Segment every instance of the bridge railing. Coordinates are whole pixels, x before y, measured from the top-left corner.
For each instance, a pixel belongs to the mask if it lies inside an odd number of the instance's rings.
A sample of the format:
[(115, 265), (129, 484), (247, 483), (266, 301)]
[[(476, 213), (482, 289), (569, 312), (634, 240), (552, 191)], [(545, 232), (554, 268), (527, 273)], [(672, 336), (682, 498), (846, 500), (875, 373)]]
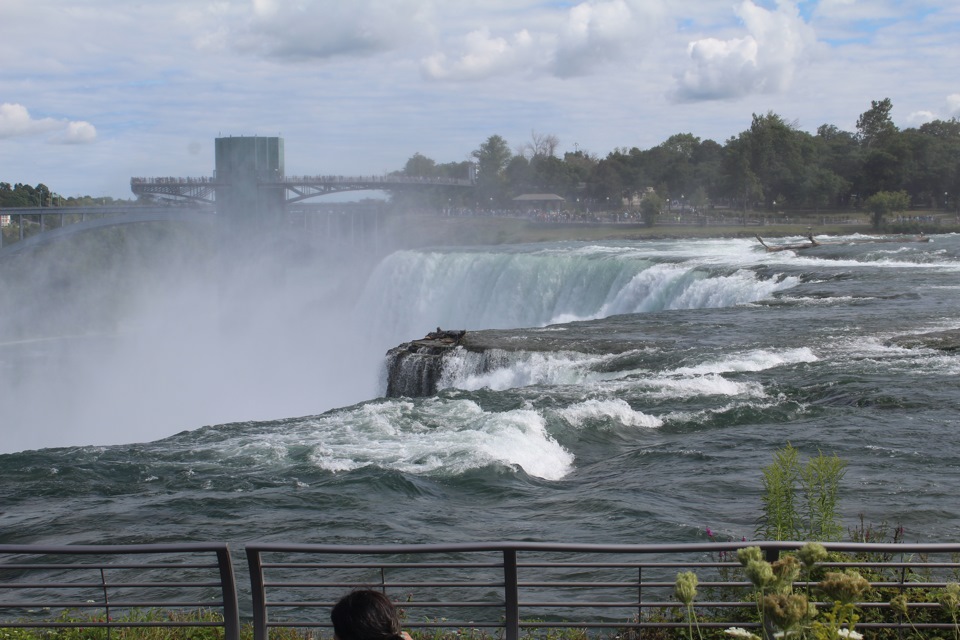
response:
[(471, 186), (475, 183), (471, 180), (454, 178), (386, 175), (352, 176), (330, 175), (316, 175), (312, 176), (287, 176), (277, 179), (265, 178), (266, 182), (283, 184), (300, 185), (374, 184), (397, 185), (427, 185), (450, 186)]
[[(239, 610), (232, 562), (227, 544), (166, 544), (99, 546), (0, 545), (0, 611), (5, 618), (0, 627), (48, 629), (52, 628), (113, 629), (136, 627), (219, 627), (227, 640), (239, 640)], [(158, 609), (168, 612), (181, 611), (194, 614), (201, 611), (213, 612), (217, 615), (198, 618), (142, 619), (141, 611)]]

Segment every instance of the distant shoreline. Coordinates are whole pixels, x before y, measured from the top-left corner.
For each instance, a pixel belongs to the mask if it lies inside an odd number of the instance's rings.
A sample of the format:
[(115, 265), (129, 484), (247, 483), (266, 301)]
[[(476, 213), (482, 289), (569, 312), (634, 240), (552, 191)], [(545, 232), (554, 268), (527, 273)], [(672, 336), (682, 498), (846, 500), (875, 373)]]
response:
[[(825, 225), (791, 224), (744, 225), (734, 224), (702, 226), (677, 224), (659, 224), (652, 227), (637, 223), (587, 222), (542, 222), (521, 218), (499, 217), (452, 217), (409, 214), (392, 219), (391, 234), (405, 245), (421, 246), (436, 245), (462, 246), (574, 241), (655, 240), (702, 238), (753, 238), (758, 235), (765, 238), (804, 237), (809, 233), (816, 235), (897, 234), (896, 230), (874, 231), (869, 224), (829, 224)], [(925, 231), (930, 235), (960, 231), (956, 224), (936, 226), (936, 231)], [(920, 230), (904, 232), (915, 234)]]

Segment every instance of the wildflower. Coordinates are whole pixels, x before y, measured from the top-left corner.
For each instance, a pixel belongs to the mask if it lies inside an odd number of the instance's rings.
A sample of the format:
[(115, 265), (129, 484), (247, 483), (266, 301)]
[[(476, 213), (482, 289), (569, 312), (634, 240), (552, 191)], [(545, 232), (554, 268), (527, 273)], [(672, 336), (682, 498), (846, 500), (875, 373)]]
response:
[(743, 640), (760, 640), (760, 637), (743, 628), (737, 627), (732, 627), (724, 630), (724, 634)]
[(714, 537), (714, 534), (708, 525), (706, 528), (706, 533), (707, 537), (712, 538)]
[(759, 589), (764, 589), (772, 586), (776, 581), (772, 567), (770, 563), (760, 560), (752, 560), (746, 565), (745, 572), (752, 584)]
[(890, 608), (903, 617), (909, 617), (909, 611), (907, 598), (902, 594), (901, 594), (890, 600)]
[(960, 607), (960, 586), (956, 583), (949, 583), (938, 595), (938, 601), (945, 610), (955, 617)]
[(777, 587), (779, 590), (785, 593), (790, 591), (800, 572), (800, 563), (795, 556), (785, 556), (771, 564), (771, 569), (776, 579)]
[(746, 547), (738, 549), (737, 553), (738, 561), (745, 567), (752, 561), (762, 561), (763, 557), (762, 552), (759, 547), (753, 546), (755, 547)]
[(692, 572), (683, 572), (677, 574), (675, 586), (675, 595), (680, 602), (688, 606), (691, 605), (696, 596), (696, 589), (698, 582), (696, 574)]
[(850, 640), (863, 640), (863, 635), (851, 629), (842, 628), (837, 630), (837, 636), (840, 638), (844, 638)]
[(854, 602), (870, 586), (868, 581), (854, 571), (845, 572), (828, 572), (819, 586), (830, 599), (845, 604)]
[(772, 594), (764, 597), (763, 602), (764, 613), (779, 627), (788, 631), (809, 615), (809, 603), (806, 596), (801, 594)]
[(827, 559), (828, 553), (821, 543), (811, 542), (803, 546), (798, 552), (798, 556), (804, 567), (808, 570), (814, 567), (817, 563), (822, 562)]

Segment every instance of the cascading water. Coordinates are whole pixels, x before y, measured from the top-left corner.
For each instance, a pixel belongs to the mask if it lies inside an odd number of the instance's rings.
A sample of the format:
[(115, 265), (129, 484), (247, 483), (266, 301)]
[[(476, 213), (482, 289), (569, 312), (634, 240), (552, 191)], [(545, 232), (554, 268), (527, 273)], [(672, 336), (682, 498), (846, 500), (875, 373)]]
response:
[[(584, 246), (526, 251), (515, 248), (457, 251), (400, 251), (386, 258), (374, 272), (359, 302), (366, 316), (376, 318), (377, 334), (396, 335), (398, 342), (408, 340), (435, 326), (472, 329), (529, 328), (603, 318), (618, 314), (654, 312), (673, 309), (719, 308), (754, 302), (800, 282), (796, 276), (758, 275), (751, 270), (707, 265), (696, 259), (644, 255), (634, 247)], [(393, 350), (386, 359), (386, 396), (422, 396), (451, 385), (451, 379), (480, 379), (493, 370), (504, 371), (499, 362), (521, 347), (500, 344), (501, 353), (485, 349), (434, 353), (418, 349)], [(509, 377), (518, 385), (538, 378), (515, 370)], [(520, 355), (523, 359), (551, 357)]]

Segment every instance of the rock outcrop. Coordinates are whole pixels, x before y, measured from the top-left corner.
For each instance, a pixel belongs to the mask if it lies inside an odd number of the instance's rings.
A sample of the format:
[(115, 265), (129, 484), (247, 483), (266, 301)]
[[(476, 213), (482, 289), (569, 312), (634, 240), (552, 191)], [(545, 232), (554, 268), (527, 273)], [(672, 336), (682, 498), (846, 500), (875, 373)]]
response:
[(466, 336), (466, 331), (444, 331), (438, 327), (436, 331), (427, 334), (424, 338), (401, 344), (387, 352), (387, 382), (386, 397), (425, 397), (435, 394), (442, 369), (442, 358), (444, 353), (461, 344)]

